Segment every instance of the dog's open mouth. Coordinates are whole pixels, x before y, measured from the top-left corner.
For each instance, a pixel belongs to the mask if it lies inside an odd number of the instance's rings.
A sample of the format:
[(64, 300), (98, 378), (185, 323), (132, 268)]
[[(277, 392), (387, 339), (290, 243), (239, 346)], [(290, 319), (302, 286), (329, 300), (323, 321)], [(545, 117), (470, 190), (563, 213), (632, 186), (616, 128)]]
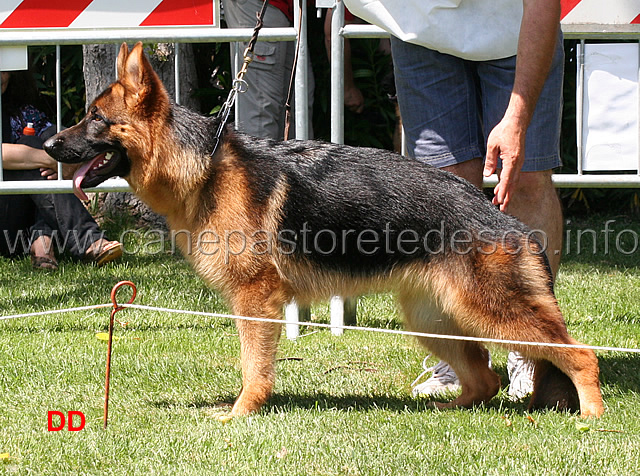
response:
[(100, 154), (90, 161), (82, 165), (75, 173), (73, 177), (73, 187), (75, 195), (82, 200), (88, 200), (87, 194), (83, 191), (83, 187), (93, 187), (118, 174), (114, 172), (120, 162), (121, 156), (116, 150), (110, 150)]

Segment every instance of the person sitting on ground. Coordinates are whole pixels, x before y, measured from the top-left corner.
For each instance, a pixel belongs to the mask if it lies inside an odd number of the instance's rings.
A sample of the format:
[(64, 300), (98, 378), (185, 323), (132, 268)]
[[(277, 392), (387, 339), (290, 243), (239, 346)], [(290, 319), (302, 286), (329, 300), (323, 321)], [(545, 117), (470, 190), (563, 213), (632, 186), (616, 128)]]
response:
[[(120, 257), (122, 253), (122, 243), (105, 239), (103, 232), (78, 198), (71, 194), (33, 194), (0, 195), (0, 254), (7, 257), (30, 253), (33, 269), (46, 270), (56, 270), (58, 266), (55, 253), (54, 237), (60, 253), (68, 251), (74, 258), (101, 266)], [(54, 128), (43, 113), (36, 108), (37, 89), (30, 71), (3, 71), (1, 75), (2, 91), (2, 157), (3, 177), (5, 181), (57, 179), (57, 162), (42, 150), (44, 140), (55, 133)], [(24, 134), (27, 125), (32, 125), (34, 135)]]

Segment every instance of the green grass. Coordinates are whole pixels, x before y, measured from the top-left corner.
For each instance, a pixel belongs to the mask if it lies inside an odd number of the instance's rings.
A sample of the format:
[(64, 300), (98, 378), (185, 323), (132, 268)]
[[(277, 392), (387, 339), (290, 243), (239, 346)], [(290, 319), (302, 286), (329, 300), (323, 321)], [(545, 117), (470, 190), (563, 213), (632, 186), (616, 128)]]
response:
[[(130, 309), (116, 316), (129, 324), (115, 329), (109, 429), (102, 430), (102, 415), (106, 343), (95, 335), (107, 328), (109, 309), (0, 321), (0, 474), (170, 474), (343, 475), (450, 474), (529, 475), (635, 474), (640, 470), (640, 355), (599, 351), (602, 387), (607, 411), (601, 420), (584, 422), (574, 415), (551, 412), (527, 412), (525, 403), (510, 402), (504, 389), (488, 405), (470, 410), (436, 411), (428, 408), (425, 400), (410, 397), (410, 383), (420, 371), (424, 352), (408, 337), (353, 332), (335, 338), (324, 329), (294, 341), (282, 339), (275, 395), (261, 413), (224, 424), (215, 417), (227, 410), (240, 389), (239, 346), (233, 323), (219, 318), (167, 314)], [(211, 312), (228, 312), (218, 296), (203, 285), (179, 257), (163, 253), (127, 255), (121, 263), (98, 269), (63, 260), (58, 274), (33, 273), (27, 259), (0, 260), (0, 311), (4, 315), (109, 302), (110, 287), (122, 278), (134, 281), (139, 289), (136, 303)], [(570, 251), (565, 257), (557, 284), (557, 294), (571, 333), (585, 343), (640, 348), (640, 253), (605, 252), (602, 238), (595, 253)], [(359, 325), (401, 328), (400, 318), (389, 295), (367, 296), (359, 302)], [(48, 410), (82, 411), (88, 419), (84, 431), (47, 432)], [(566, 229), (602, 229), (607, 217), (595, 217), (586, 222), (571, 220)], [(506, 382), (506, 352), (494, 348), (494, 367)], [(616, 218), (614, 230), (631, 229), (640, 235), (640, 227), (625, 218)], [(328, 321), (328, 305), (313, 308), (313, 320)]]

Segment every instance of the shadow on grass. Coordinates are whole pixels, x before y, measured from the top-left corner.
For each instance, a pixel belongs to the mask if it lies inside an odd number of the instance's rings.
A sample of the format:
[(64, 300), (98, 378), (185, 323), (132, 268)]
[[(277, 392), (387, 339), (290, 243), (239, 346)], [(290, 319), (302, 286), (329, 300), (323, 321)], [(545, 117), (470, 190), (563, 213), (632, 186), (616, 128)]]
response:
[[(387, 395), (347, 395), (339, 396), (322, 393), (310, 395), (302, 395), (286, 392), (274, 395), (266, 406), (264, 411), (277, 411), (297, 408), (307, 410), (330, 411), (357, 411), (364, 412), (381, 410), (396, 413), (418, 413), (436, 411), (434, 403), (446, 403), (455, 397), (429, 398), (414, 398), (408, 395), (404, 397), (395, 397)], [(508, 409), (512, 412), (521, 413), (526, 412), (526, 403), (512, 402), (496, 396), (490, 403), (478, 407), (488, 409), (495, 408)]]
[[(396, 413), (417, 413), (435, 411), (434, 402), (446, 403), (455, 397), (429, 398), (414, 398), (409, 395), (403, 396), (391, 396), (383, 394), (373, 395), (335, 395), (324, 392), (309, 394), (286, 391), (274, 394), (263, 408), (262, 413), (290, 411), (296, 409), (311, 411), (333, 411), (348, 412), (353, 411), (364, 412), (381, 410)], [(618, 393), (640, 393), (640, 378), (636, 371), (640, 362), (640, 355), (625, 355), (600, 359), (601, 381), (603, 386), (614, 387)], [(237, 396), (236, 394), (219, 395), (217, 400), (182, 401), (177, 399), (153, 401), (149, 405), (158, 408), (190, 408), (223, 410), (231, 407)], [(509, 400), (503, 387), (503, 391), (486, 404), (476, 407), (497, 411), (523, 415), (528, 413), (529, 398), (516, 402)], [(506, 372), (496, 368), (506, 387)], [(556, 411), (551, 409), (546, 411)]]
[[(185, 286), (191, 288), (196, 292), (207, 288), (179, 256), (167, 255), (130, 255), (117, 262), (111, 263), (101, 268), (64, 258), (60, 260), (60, 269), (55, 272), (45, 272), (32, 270), (29, 257), (8, 259), (0, 258), (0, 266), (9, 268), (0, 275), (0, 287), (14, 290), (10, 294), (10, 305), (3, 305), (0, 298), (0, 308), (21, 310), (16, 312), (24, 312), (59, 309), (79, 306), (111, 303), (110, 293), (115, 284), (123, 280), (131, 281), (138, 286), (138, 297), (135, 303), (154, 304), (145, 301), (144, 288), (165, 288), (171, 290)], [(130, 295), (128, 289), (118, 293), (118, 300), (126, 302)]]
[(626, 354), (622, 355), (599, 357), (600, 373), (600, 378), (601, 384), (613, 387), (618, 391), (624, 393), (629, 392), (640, 393), (640, 374), (637, 369), (640, 368), (640, 354)]
[[(280, 392), (273, 395), (261, 410), (261, 414), (289, 412), (296, 410), (324, 412), (362, 412), (381, 411), (399, 414), (450, 411), (469, 411), (480, 410), (504, 412), (522, 415), (528, 414), (528, 399), (516, 402), (510, 400), (504, 395), (499, 395), (486, 404), (480, 405), (471, 409), (440, 410), (435, 408), (434, 402), (445, 403), (454, 398), (415, 398), (408, 395), (404, 397), (395, 397), (387, 395), (333, 395), (322, 392), (302, 395), (294, 392)], [(223, 411), (230, 411), (237, 395), (227, 394), (216, 400), (197, 400), (192, 402), (173, 399), (148, 402), (151, 407), (162, 409), (191, 408), (204, 410)], [(550, 409), (541, 411), (556, 411)]]
[[(398, 397), (391, 397), (387, 395), (372, 395), (368, 396), (356, 395), (333, 395), (322, 392), (310, 395), (303, 395), (291, 392), (280, 392), (273, 395), (263, 408), (262, 413), (289, 411), (296, 409), (311, 411), (335, 411), (348, 412), (353, 411), (364, 412), (381, 410), (396, 413), (415, 413), (435, 411), (434, 402), (447, 403), (447, 398), (430, 399), (426, 398)], [(234, 402), (237, 395), (228, 394), (216, 400), (199, 400), (191, 402), (175, 400), (163, 400), (148, 402), (152, 407), (169, 409), (175, 408), (218, 409), (230, 409)], [(527, 410), (527, 402), (513, 402), (497, 397), (487, 404), (480, 407), (491, 409), (499, 409), (503, 412), (506, 408), (511, 412), (524, 414)]]

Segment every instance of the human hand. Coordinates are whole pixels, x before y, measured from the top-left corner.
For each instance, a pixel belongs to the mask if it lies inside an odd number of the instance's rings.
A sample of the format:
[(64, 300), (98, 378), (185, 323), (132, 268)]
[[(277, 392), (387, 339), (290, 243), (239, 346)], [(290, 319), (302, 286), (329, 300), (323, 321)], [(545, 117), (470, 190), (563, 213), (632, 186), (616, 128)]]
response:
[(499, 174), (499, 180), (494, 190), (493, 205), (499, 205), (501, 211), (506, 211), (511, 200), (520, 176), (520, 172), (524, 161), (526, 128), (519, 125), (518, 121), (506, 117), (490, 132), (487, 143), (487, 152), (483, 174), (486, 178), (497, 171), (498, 159), (502, 159), (502, 168)]
[[(40, 175), (48, 180), (57, 180), (59, 176), (58, 177), (58, 173), (57, 162), (55, 168), (44, 167), (40, 168)], [(62, 169), (62, 174), (64, 179), (71, 179), (76, 171), (82, 164), (63, 164)]]
[(353, 112), (359, 114), (363, 112), (364, 108), (364, 98), (362, 92), (355, 86), (350, 88), (345, 86), (344, 97), (344, 102), (346, 107)]
[(57, 180), (58, 176), (57, 170), (56, 170), (49, 168), (40, 168), (40, 175), (48, 180)]

